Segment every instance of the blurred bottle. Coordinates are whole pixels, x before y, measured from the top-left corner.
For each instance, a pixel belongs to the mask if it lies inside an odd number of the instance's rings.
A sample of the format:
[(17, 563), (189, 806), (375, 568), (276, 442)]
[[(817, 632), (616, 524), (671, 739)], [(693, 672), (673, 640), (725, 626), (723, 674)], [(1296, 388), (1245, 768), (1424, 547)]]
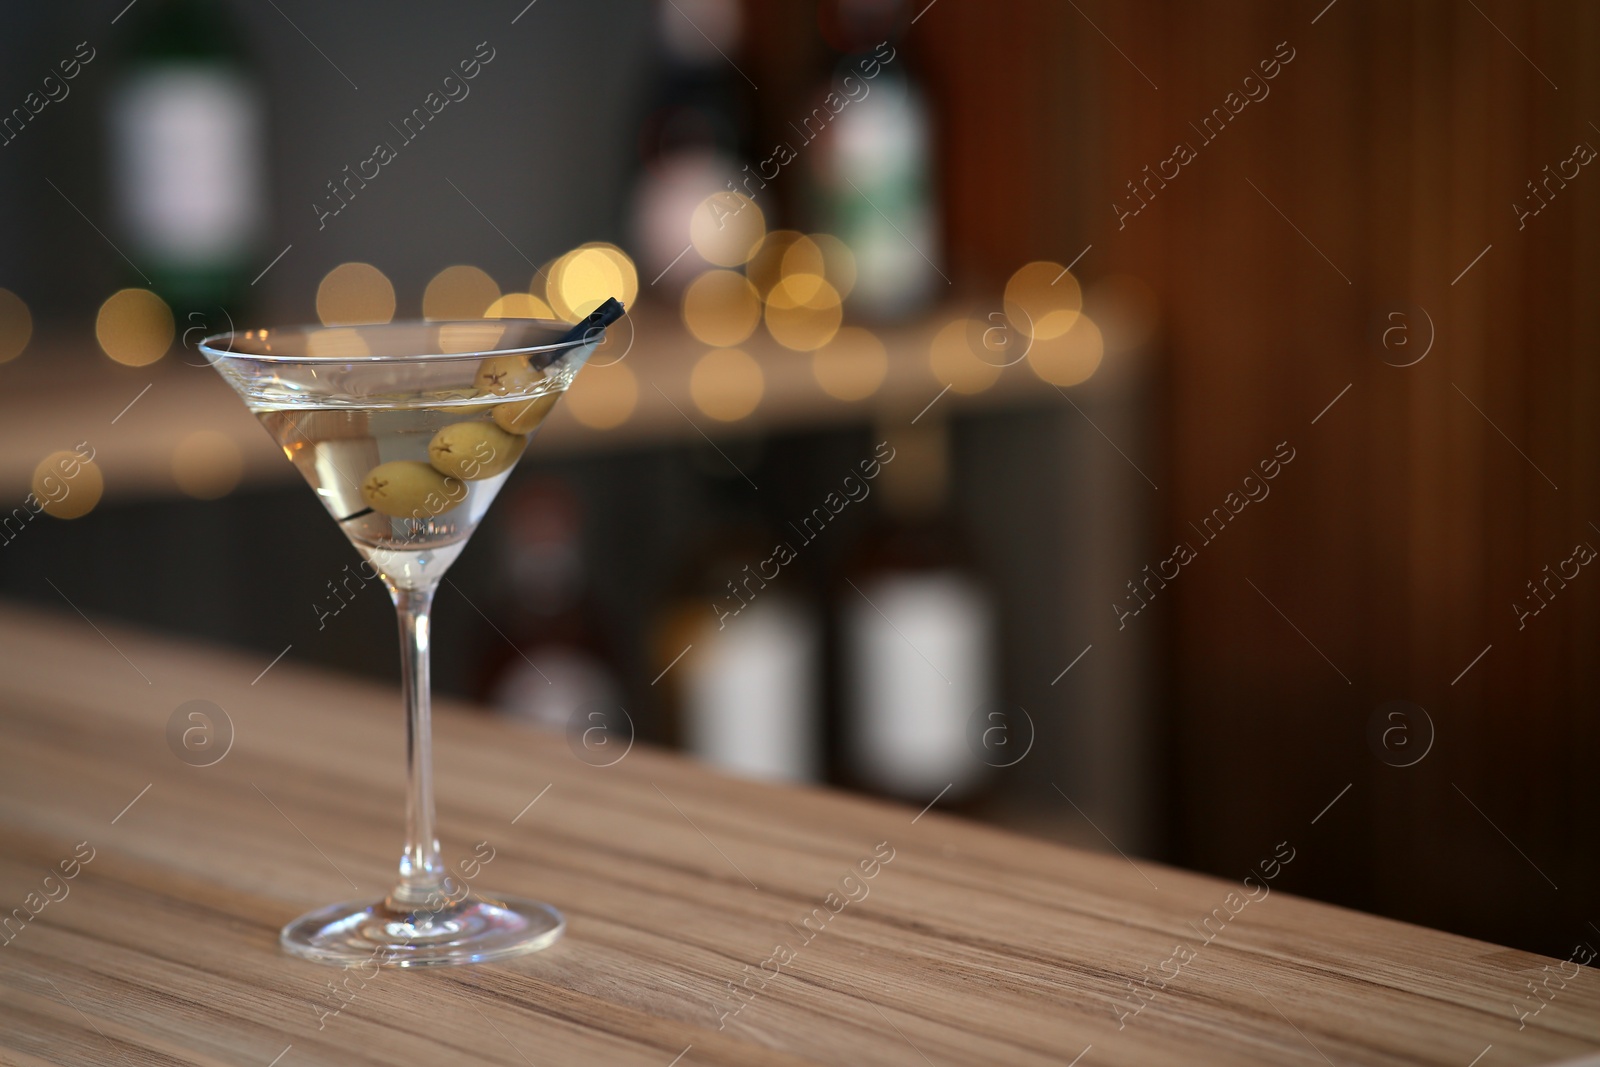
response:
[(565, 730), (572, 716), (583, 708), (602, 708), (612, 715), (621, 704), (622, 688), (613, 651), (601, 635), (599, 614), (590, 595), (581, 548), (583, 519), (580, 501), (564, 483), (553, 479), (528, 479), (510, 484), (500, 505), (505, 517), (500, 574), (507, 577), (510, 603), (501, 610), (509, 643), (496, 641), (485, 671), (487, 701), (503, 714), (542, 727)]
[[(748, 85), (732, 65), (731, 57), (738, 56), (745, 25), (740, 0), (657, 0), (656, 73), (648, 98), (654, 107), (641, 124), (639, 149), (642, 167), (633, 192), (632, 229), (643, 272), (653, 277), (665, 271), (681, 257), (689, 243), (689, 222), (694, 209), (710, 194), (727, 191), (726, 183), (738, 172), (749, 122)], [(661, 283), (676, 289), (696, 274), (691, 268), (671, 272)]]
[(817, 606), (805, 593), (806, 577), (792, 543), (782, 540), (747, 511), (729, 505), (736, 488), (723, 489), (724, 504), (713, 512), (712, 535), (692, 560), (653, 630), (652, 650), (668, 707), (668, 733), (675, 743), (698, 758), (733, 773), (763, 780), (816, 781), (822, 771), (821, 670), (822, 643)]
[(111, 200), (128, 255), (180, 317), (193, 313), (209, 316), (239, 306), (258, 255), (267, 216), (264, 97), (244, 46), (244, 36), (224, 4), (210, 0), (147, 0), (140, 4), (108, 98)]
[(842, 736), (847, 781), (859, 787), (923, 802), (949, 785), (948, 800), (972, 796), (981, 786), (987, 769), (968, 741), (968, 723), (973, 714), (996, 696), (996, 613), (990, 589), (974, 567), (967, 546), (949, 512), (948, 432), (942, 422), (925, 419), (921, 425), (898, 428), (886, 436), (891, 450), (877, 480), (881, 516), (844, 572), (848, 580), (837, 588), (841, 671)]
[(932, 159), (934, 131), (928, 98), (907, 56), (892, 43), (905, 12), (901, 0), (833, 0), (823, 5), (823, 35), (843, 54), (828, 79), (817, 87), (815, 100), (845, 100), (832, 122), (830, 135), (819, 139), (807, 158), (818, 228), (839, 237), (854, 253), (858, 273), (850, 308), (869, 319), (889, 321), (907, 318), (927, 306), (942, 281), (938, 267), (941, 241)]

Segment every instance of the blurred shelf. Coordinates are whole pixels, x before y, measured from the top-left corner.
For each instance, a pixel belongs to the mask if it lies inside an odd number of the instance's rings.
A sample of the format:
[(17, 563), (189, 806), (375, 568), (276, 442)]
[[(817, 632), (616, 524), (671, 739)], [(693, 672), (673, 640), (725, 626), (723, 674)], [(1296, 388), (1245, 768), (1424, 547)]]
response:
[[(172, 471), (174, 449), (188, 436), (204, 431), (222, 434), (235, 443), (242, 462), (241, 485), (293, 481), (292, 467), (218, 376), (191, 350), (175, 346), (161, 361), (145, 368), (125, 367), (111, 362), (83, 335), (38, 338), (19, 359), (0, 367), (0, 492), (15, 506), (28, 491), (34, 466), (48, 453), (87, 442), (104, 474), (110, 497), (169, 496), (180, 492)], [(634, 328), (630, 345), (625, 334), (615, 336), (631, 373), (637, 400), (626, 420), (608, 430), (583, 426), (566, 403), (557, 406), (538, 438), (538, 454), (556, 455), (914, 417), (930, 405), (945, 415), (955, 410), (1005, 408), (1060, 399), (1054, 387), (1039, 379), (1024, 362), (1002, 369), (982, 391), (962, 392), (935, 377), (928, 351), (937, 331), (958, 315), (954, 310), (875, 332), (888, 350), (887, 375), (869, 398), (842, 402), (823, 391), (812, 371), (812, 355), (779, 347), (762, 331), (741, 347), (760, 367), (763, 380), (761, 402), (747, 418), (718, 422), (701, 411), (691, 393), (691, 371), (710, 348), (691, 337), (673, 314), (660, 307), (638, 307), (625, 322)], [(573, 390), (628, 389), (608, 382), (631, 375), (605, 366), (604, 348)]]

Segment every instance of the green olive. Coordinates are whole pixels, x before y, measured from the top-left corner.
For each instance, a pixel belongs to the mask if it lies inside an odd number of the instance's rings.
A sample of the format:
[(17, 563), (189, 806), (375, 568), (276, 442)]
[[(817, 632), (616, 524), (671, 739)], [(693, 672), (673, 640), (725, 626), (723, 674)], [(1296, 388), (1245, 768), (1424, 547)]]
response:
[(445, 426), (436, 433), (428, 447), (431, 466), (438, 472), (464, 480), (478, 480), (494, 477), (509, 469), (521, 454), (526, 443), (523, 437), (507, 432), (493, 423), (482, 421), (468, 421)]
[(373, 510), (390, 517), (425, 520), (452, 510), (466, 499), (467, 487), (458, 479), (444, 475), (427, 463), (416, 461), (392, 461), (381, 464), (369, 471), (361, 486), (361, 496)]
[(486, 359), (479, 365), (475, 380), (475, 385), (480, 395), (515, 395), (528, 391), (545, 377), (541, 371), (531, 366), (525, 356), (501, 356)]
[(511, 434), (529, 434), (538, 428), (560, 397), (557, 391), (531, 398), (505, 402), (494, 407), (492, 417), (497, 425)]

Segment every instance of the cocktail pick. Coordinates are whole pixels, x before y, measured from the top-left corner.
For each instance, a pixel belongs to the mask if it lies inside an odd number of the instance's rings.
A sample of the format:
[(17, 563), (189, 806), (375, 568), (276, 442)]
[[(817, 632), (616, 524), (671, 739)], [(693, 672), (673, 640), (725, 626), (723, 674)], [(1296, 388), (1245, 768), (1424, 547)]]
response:
[(625, 306), (615, 298), (609, 298), (573, 327), (557, 341), (555, 345), (567, 345), (580, 340), (593, 343), (603, 340), (604, 329), (625, 315)]

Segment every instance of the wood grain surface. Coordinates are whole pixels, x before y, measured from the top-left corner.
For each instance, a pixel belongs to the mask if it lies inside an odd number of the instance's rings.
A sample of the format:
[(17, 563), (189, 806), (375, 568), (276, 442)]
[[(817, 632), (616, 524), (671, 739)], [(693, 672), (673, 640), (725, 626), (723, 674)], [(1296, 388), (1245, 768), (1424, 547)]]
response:
[[(1197, 876), (1132, 857), (1075, 851), (1006, 834), (942, 815), (815, 790), (740, 783), (640, 745), (608, 768), (581, 762), (564, 737), (534, 733), (453, 708), (440, 711), (436, 781), (446, 858), (454, 865), (492, 849), (472, 887), (545, 898), (567, 913), (570, 931), (553, 949), (502, 965), (363, 975), (287, 958), (277, 948), (278, 927), (313, 906), (385, 891), (395, 871), (402, 815), (402, 730), (397, 692), (156, 638), (71, 613), (49, 616), (0, 609), (0, 894), (0, 1062), (7, 1064), (621, 1064), (659, 1067), (713, 1064), (1428, 1064), (1487, 1067), (1571, 1060), (1600, 1046), (1600, 977), (1593, 970), (1302, 900), (1270, 889), (1271, 860), (1317, 847), (1310, 819), (1293, 841), (1260, 844), (1267, 870), (1247, 885)], [(187, 765), (168, 744), (168, 719), (188, 700), (212, 700), (231, 722), (232, 747), (211, 767)]]

